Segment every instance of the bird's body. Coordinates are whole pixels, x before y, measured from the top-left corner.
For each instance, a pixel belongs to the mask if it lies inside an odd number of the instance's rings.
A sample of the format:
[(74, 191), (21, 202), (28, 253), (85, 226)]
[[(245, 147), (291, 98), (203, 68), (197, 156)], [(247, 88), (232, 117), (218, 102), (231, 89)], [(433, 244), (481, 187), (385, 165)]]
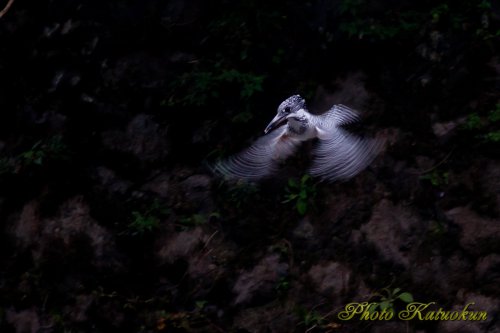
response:
[(308, 112), (303, 99), (298, 94), (290, 97), (280, 104), (277, 114), (264, 131), (266, 135), (257, 140), (252, 146), (240, 153), (216, 165), (215, 170), (229, 177), (255, 181), (270, 175), (277, 171), (278, 164), (296, 151), (296, 149), (302, 142), (317, 138), (319, 139), (314, 151), (314, 158), (312, 166), (309, 171), (313, 176), (317, 176), (330, 181), (348, 179), (352, 177), (367, 167), (380, 151), (383, 144), (383, 140), (371, 139), (362, 139), (347, 132), (342, 126), (355, 122), (359, 119), (359, 114), (354, 110), (342, 105), (335, 105), (323, 115), (314, 115)]

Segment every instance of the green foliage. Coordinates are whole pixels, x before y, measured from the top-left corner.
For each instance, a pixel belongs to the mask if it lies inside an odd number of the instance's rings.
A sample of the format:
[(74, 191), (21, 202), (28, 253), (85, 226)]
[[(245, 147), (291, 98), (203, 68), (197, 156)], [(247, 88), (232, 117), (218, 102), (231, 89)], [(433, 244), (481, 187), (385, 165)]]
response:
[(449, 12), (449, 8), (448, 4), (444, 3), (443, 4), (439, 4), (439, 5), (431, 9), (430, 14), (432, 18), (432, 22), (435, 23), (439, 22), (439, 21), (443, 16)]
[(228, 189), (228, 201), (236, 208), (241, 208), (244, 204), (257, 195), (258, 191), (257, 187), (253, 184), (251, 184), (244, 182), (238, 182), (236, 185), (232, 186)]
[(482, 122), (480, 116), (476, 113), (473, 113), (469, 114), (464, 125), (465, 128), (470, 130), (477, 129), (482, 127)]
[(133, 218), (133, 222), (128, 226), (136, 232), (134, 233), (143, 234), (146, 232), (151, 231), (159, 227), (159, 220), (157, 217), (150, 215), (141, 213), (137, 211), (133, 211), (132, 214)]
[(27, 166), (36, 165), (40, 166), (47, 162), (51, 160), (63, 160), (68, 158), (68, 150), (67, 146), (63, 143), (61, 135), (57, 135), (45, 140), (41, 140), (35, 143), (30, 150), (26, 151), (22, 153), (18, 156), (18, 160), (22, 166)]
[(278, 282), (275, 288), (276, 292), (278, 293), (279, 297), (286, 295), (286, 294), (290, 288), (290, 281), (288, 277), (282, 277)]
[(496, 122), (500, 121), (500, 103), (498, 103), (495, 105), (495, 109), (491, 110), (488, 115), (488, 120), (491, 122)]
[[(212, 13), (209, 20), (201, 32), (202, 38), (193, 44), (192, 54), (195, 58), (185, 65), (191, 66), (175, 73), (172, 78), (165, 98), (162, 104), (172, 107), (200, 107), (216, 105), (222, 110), (225, 105), (252, 105), (251, 99), (262, 90), (270, 69), (282, 64), (290, 54), (287, 50), (289, 46), (284, 39), (276, 38), (277, 42), (270, 43), (268, 37), (286, 33), (283, 28), (287, 18), (285, 13), (290, 9), (272, 2), (241, 1), (228, 3)], [(248, 123), (254, 115), (248, 110), (256, 110), (252, 108), (247, 110), (240, 110), (234, 113), (224, 112), (234, 123)], [(270, 56), (260, 57), (265, 54)]]
[(301, 330), (301, 332), (334, 332), (338, 330), (341, 326), (328, 318), (334, 314), (334, 310), (330, 312), (325, 315), (323, 315), (318, 311), (314, 309), (308, 309), (303, 307), (299, 305), (294, 308), (294, 312), (295, 312), (298, 318), (302, 318), (298, 325), (303, 326), (304, 330)]
[(297, 211), (301, 215), (305, 215), (311, 203), (311, 200), (315, 198), (316, 194), (316, 185), (312, 183), (312, 178), (306, 174), (298, 181), (293, 178), (289, 179), (286, 189), (287, 194), (285, 195), (285, 199), (282, 203), (287, 203), (291, 202), (294, 203)]
[(42, 150), (38, 149), (38, 146), (40, 142), (38, 142), (33, 146), (31, 150), (25, 152), (20, 155), (25, 165), (35, 164), (37, 165), (41, 165), (45, 156), (45, 152)]
[(367, 38), (382, 40), (392, 39), (404, 32), (413, 30), (418, 26), (413, 23), (409, 22), (401, 21), (396, 24), (386, 24), (376, 21), (367, 22), (364, 20), (355, 20), (347, 22), (341, 24), (340, 30), (348, 34), (349, 37), (356, 37), (360, 39)]
[[(225, 46), (224, 52), (218, 51), (216, 55), (222, 58), (232, 58), (233, 61), (248, 62), (252, 60), (251, 56), (256, 49), (274, 54), (273, 50), (269, 48), (269, 43), (264, 42), (262, 36), (282, 30), (286, 16), (283, 12), (284, 8), (272, 2), (240, 1), (231, 6), (227, 6), (227, 10), (221, 10), (217, 16), (212, 19), (207, 28), (213, 42), (218, 42)], [(273, 62), (277, 59), (272, 57)], [(279, 52), (276, 53), (279, 58)], [(280, 48), (276, 48), (277, 52)]]
[(208, 302), (205, 300), (197, 300), (195, 303), (196, 309), (201, 310), (205, 307)]
[[(494, 124), (496, 127), (500, 121), (500, 103), (495, 104), (495, 109), (491, 110), (488, 115), (487, 118), (490, 124)], [(488, 142), (494, 142), (496, 143), (500, 142), (500, 130), (492, 130), (484, 134), (484, 140)]]
[(236, 83), (241, 85), (241, 97), (246, 98), (250, 97), (257, 92), (262, 91), (262, 84), (265, 77), (249, 73), (244, 73), (239, 71), (235, 69), (225, 70), (219, 75), (218, 80), (229, 83)]
[(248, 109), (237, 114), (232, 118), (232, 122), (235, 123), (247, 123), (251, 120), (253, 119), (253, 115)]
[(408, 37), (413, 36), (429, 23), (446, 25), (456, 32), (464, 32), (464, 23), (476, 30), (476, 34), (482, 41), (500, 37), (500, 30), (494, 30), (488, 19), (493, 16), (491, 2), (486, 0), (480, 1), (450, 1), (444, 0), (436, 2), (430, 7), (417, 10), (401, 8), (374, 15), (370, 8), (370, 3), (365, 0), (342, 0), (338, 8), (341, 14), (341, 22), (338, 29), (350, 38), (362, 39), (367, 38), (374, 41), (389, 40), (401, 37)]
[(431, 237), (440, 237), (445, 235), (446, 233), (446, 229), (445, 225), (442, 221), (436, 220), (431, 220), (429, 224), (428, 232)]
[(46, 166), (53, 162), (59, 162), (67, 160), (70, 158), (71, 152), (67, 146), (63, 141), (62, 136), (57, 135), (46, 139), (37, 141), (30, 149), (12, 157), (0, 157), (0, 175), (11, 173), (20, 173), (24, 168), (41, 167)]
[(202, 225), (207, 223), (213, 218), (219, 218), (220, 214), (217, 212), (213, 212), (209, 214), (194, 214), (190, 216), (181, 217), (179, 220), (179, 224), (180, 224), (185, 227), (192, 227)]
[(378, 293), (376, 296), (380, 298), (375, 304), (375, 305), (370, 307), (369, 310), (371, 312), (375, 311), (378, 308), (383, 311), (383, 310), (390, 311), (394, 311), (394, 304), (397, 299), (405, 303), (411, 303), (414, 301), (412, 293), (406, 292), (401, 292), (401, 288), (396, 288), (392, 290), (387, 288), (383, 288), (382, 293)]
[(154, 231), (156, 229), (160, 226), (160, 218), (164, 217), (170, 213), (169, 209), (161, 205), (157, 199), (144, 212), (134, 211), (132, 213), (132, 222), (127, 226), (133, 235), (142, 235), (148, 232)]
[(366, 38), (374, 40), (386, 40), (405, 35), (409, 33), (414, 32), (420, 27), (424, 17), (423, 13), (419, 13), (414, 11), (409, 11), (397, 13), (387, 13), (379, 17), (367, 16), (364, 12), (366, 5), (366, 0), (343, 0), (340, 4), (339, 8), (343, 18), (340, 24), (339, 28), (341, 32), (346, 33), (349, 38), (356, 38), (361, 39)]
[(498, 131), (494, 131), (487, 133), (484, 135), (484, 139), (489, 142), (493, 142), (497, 143), (500, 142), (500, 130)]
[(209, 70), (195, 70), (183, 74), (171, 84), (171, 95), (165, 103), (171, 106), (203, 106), (211, 99), (217, 98), (222, 95), (224, 90), (236, 86), (240, 91), (240, 98), (245, 99), (249, 98), (261, 90), (265, 76), (246, 72), (235, 69), (223, 69), (219, 63)]
[(179, 223), (184, 226), (196, 226), (200, 225), (205, 224), (207, 220), (205, 215), (201, 214), (193, 214), (193, 215), (185, 217), (183, 217), (179, 219)]
[(341, 13), (348, 13), (352, 15), (357, 15), (364, 1), (362, 0), (342, 0), (339, 6), (339, 9)]
[(324, 319), (322, 315), (318, 312), (313, 309), (314, 310), (307, 310), (302, 308), (298, 308), (297, 312), (298, 312), (299, 317), (303, 318), (302, 319), (301, 325), (302, 323), (305, 327), (320, 326), (324, 321)]
[(487, 0), (483, 0), (477, 5), (479, 9), (481, 9), (490, 10), (492, 6), (491, 3), (491, 1)]
[(500, 130), (497, 130), (498, 123), (500, 123), (500, 103), (497, 103), (494, 109), (489, 111), (486, 117), (480, 117), (477, 113), (473, 113), (469, 114), (463, 126), (464, 129), (472, 131), (480, 132), (481, 133), (475, 136), (482, 141), (488, 143), (496, 143), (500, 142)]
[(433, 186), (438, 187), (446, 185), (448, 185), (449, 181), (449, 172), (436, 169), (435, 169), (422, 176), (421, 175), (420, 179), (425, 180), (429, 180)]
[(481, 26), (476, 29), (476, 35), (483, 40), (487, 41), (493, 39), (498, 39), (500, 36), (500, 29), (494, 30), (490, 23), (490, 17), (495, 16), (492, 12), (492, 6), (491, 1), (486, 0), (482, 0), (477, 6), (477, 7), (482, 14), (481, 20)]

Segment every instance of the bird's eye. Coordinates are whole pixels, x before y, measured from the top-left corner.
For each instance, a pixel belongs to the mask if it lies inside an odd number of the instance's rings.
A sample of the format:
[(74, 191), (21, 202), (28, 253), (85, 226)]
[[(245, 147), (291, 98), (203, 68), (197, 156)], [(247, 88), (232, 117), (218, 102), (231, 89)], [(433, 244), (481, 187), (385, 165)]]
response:
[(291, 112), (291, 108), (289, 107), (285, 107), (284, 110), (285, 113), (290, 113)]

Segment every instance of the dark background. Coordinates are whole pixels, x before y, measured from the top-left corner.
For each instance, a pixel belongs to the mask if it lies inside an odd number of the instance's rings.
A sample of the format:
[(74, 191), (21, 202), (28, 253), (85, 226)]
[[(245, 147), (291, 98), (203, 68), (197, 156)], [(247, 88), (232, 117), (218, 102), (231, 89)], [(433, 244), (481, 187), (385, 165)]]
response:
[[(500, 295), (500, 158), (500, 3), (486, 0), (390, 1), (349, 0), (329, 1), (185, 1), (181, 0), (65, 1), (16, 0), (0, 24), (0, 332), (498, 332)], [(364, 113), (364, 123), (351, 130), (387, 138), (387, 148), (369, 169), (346, 183), (327, 184), (305, 176), (311, 145), (307, 145), (274, 177), (258, 184), (228, 183), (210, 173), (208, 165), (245, 147), (261, 134), (281, 101), (296, 92), (305, 97), (312, 112), (322, 113), (335, 103), (344, 103)], [(485, 322), (390, 321), (386, 322), (340, 321), (336, 314), (349, 302), (373, 301), (402, 311), (409, 299), (425, 303), (433, 301), (445, 309), (459, 309), (474, 301), (473, 309), (489, 312)]]

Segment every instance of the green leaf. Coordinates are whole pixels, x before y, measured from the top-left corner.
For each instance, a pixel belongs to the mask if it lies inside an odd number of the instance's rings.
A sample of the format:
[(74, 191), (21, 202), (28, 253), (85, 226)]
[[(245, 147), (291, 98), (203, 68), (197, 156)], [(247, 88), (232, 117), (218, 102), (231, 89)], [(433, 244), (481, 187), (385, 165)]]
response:
[(482, 121), (478, 114), (477, 113), (473, 113), (468, 116), (468, 117), (465, 124), (464, 125), (467, 129), (471, 130), (478, 129), (481, 127), (482, 127)]
[(288, 186), (292, 188), (297, 188), (299, 186), (297, 180), (294, 178), (290, 178), (288, 181)]
[(192, 217), (192, 219), (195, 225), (200, 225), (205, 223), (206, 221), (206, 217), (202, 214), (194, 214)]
[(498, 105), (497, 103), (495, 110), (490, 111), (488, 118), (491, 122), (495, 122), (500, 120), (500, 102)]
[(210, 213), (209, 218), (220, 218), (221, 216), (221, 214), (217, 211)]
[(297, 210), (300, 215), (304, 215), (306, 213), (307, 209), (307, 202), (305, 200), (299, 199), (298, 198), (296, 205)]
[(292, 201), (296, 199), (297, 197), (298, 199), (298, 195), (296, 194), (288, 194), (287, 196), (286, 194), (285, 200), (281, 202), (283, 203), (287, 203)]
[(396, 296), (401, 290), (400, 288), (396, 288), (394, 289), (392, 294), (394, 295), (392, 296)]
[(303, 175), (301, 179), (301, 183), (304, 184), (311, 178), (308, 174), (304, 174), (306, 175)]
[(381, 310), (385, 310), (391, 307), (392, 306), (390, 302), (386, 301), (382, 301), (384, 302), (380, 302), (379, 305), (381, 309)]
[(32, 151), (28, 151), (22, 154), (22, 156), (26, 159), (32, 159), (34, 154), (34, 152)]
[(42, 157), (37, 157), (34, 161), (33, 160), (34, 164), (38, 165), (42, 165), (42, 161), (43, 161)]
[(491, 7), (491, 2), (486, 0), (482, 0), (480, 4), (478, 4), (478, 8), (483, 9), (490, 9)]
[(376, 310), (378, 306), (379, 308), (380, 304), (381, 303), (377, 303), (375, 304), (369, 304), (368, 309), (367, 309), (370, 314), (374, 313)]
[(404, 292), (399, 295), (399, 299), (403, 301), (404, 302), (409, 303), (413, 302), (413, 298), (412, 294), (411, 294), (407, 292)]
[(207, 301), (203, 300), (199, 301), (197, 301), (195, 302), (196, 308), (200, 310), (204, 308), (207, 303)]
[(490, 142), (500, 142), (500, 131), (495, 131), (493, 132), (488, 133), (485, 135), (485, 139)]
[(244, 111), (237, 114), (232, 118), (232, 122), (237, 123), (246, 123), (252, 119), (253, 117), (252, 113), (251, 113), (247, 111)]

